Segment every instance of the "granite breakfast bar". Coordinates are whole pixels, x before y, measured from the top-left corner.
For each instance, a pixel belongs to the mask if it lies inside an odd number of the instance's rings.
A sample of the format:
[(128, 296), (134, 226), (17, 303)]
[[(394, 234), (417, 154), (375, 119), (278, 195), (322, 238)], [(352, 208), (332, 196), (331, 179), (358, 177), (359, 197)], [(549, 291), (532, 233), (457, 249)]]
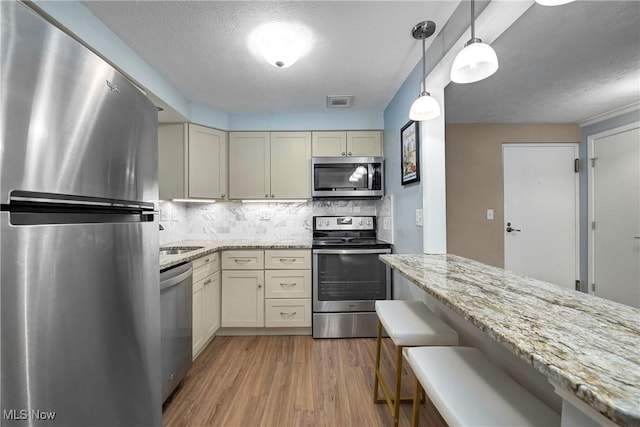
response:
[(507, 271), (454, 255), (407, 254), (403, 255), (381, 255), (380, 259), (427, 293), (489, 336), (545, 376), (563, 400), (562, 411), (563, 425), (585, 415), (602, 425), (640, 426), (640, 310), (631, 307), (556, 286), (552, 284), (520, 276)]

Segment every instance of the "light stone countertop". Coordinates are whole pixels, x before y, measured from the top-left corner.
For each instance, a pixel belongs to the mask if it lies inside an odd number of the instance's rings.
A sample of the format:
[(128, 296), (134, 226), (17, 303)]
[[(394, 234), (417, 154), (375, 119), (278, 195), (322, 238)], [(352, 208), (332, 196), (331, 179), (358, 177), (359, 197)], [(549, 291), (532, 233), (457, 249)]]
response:
[(192, 247), (199, 246), (203, 248), (181, 254), (173, 255), (160, 256), (159, 261), (159, 266), (161, 270), (165, 269), (183, 262), (194, 260), (206, 255), (222, 250), (253, 249), (311, 249), (312, 244), (311, 239), (289, 240), (245, 240), (223, 240), (219, 241), (201, 240), (187, 240), (160, 245), (162, 249), (178, 248), (188, 246)]
[(539, 371), (549, 379), (610, 420), (622, 426), (640, 426), (640, 310), (632, 307), (522, 276), (455, 255), (408, 254), (404, 255), (381, 255), (380, 259), (409, 280), (484, 332)]

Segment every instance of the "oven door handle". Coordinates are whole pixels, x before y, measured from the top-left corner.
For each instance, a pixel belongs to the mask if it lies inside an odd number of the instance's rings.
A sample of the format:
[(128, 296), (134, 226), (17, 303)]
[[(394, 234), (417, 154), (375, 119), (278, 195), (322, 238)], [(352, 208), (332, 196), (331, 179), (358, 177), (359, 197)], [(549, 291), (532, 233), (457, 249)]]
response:
[(387, 254), (391, 253), (391, 249), (313, 249), (312, 252), (314, 254)]

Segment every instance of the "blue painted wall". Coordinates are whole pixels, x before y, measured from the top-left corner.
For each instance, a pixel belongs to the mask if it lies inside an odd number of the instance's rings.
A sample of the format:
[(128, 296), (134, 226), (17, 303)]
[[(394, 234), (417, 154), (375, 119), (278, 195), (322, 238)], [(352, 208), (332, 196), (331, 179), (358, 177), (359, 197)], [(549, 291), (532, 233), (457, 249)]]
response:
[[(393, 194), (393, 233), (394, 253), (423, 253), (423, 231), (421, 227), (415, 225), (415, 209), (422, 209), (422, 181), (404, 186), (400, 182), (401, 173), (400, 166), (400, 130), (409, 121), (408, 117), (409, 109), (419, 93), (422, 70), (419, 63), (403, 83), (384, 112), (384, 147), (385, 169), (385, 194)], [(394, 271), (393, 276), (394, 298), (409, 298), (417, 288)]]
[(589, 136), (630, 124), (640, 122), (640, 110), (637, 110), (587, 126), (582, 129), (582, 141), (580, 145), (580, 160), (582, 165), (586, 165), (588, 167), (582, 167), (580, 173), (580, 270), (581, 290), (588, 293), (588, 241), (589, 231), (588, 214), (589, 210), (588, 187), (589, 174), (588, 145), (587, 140)]

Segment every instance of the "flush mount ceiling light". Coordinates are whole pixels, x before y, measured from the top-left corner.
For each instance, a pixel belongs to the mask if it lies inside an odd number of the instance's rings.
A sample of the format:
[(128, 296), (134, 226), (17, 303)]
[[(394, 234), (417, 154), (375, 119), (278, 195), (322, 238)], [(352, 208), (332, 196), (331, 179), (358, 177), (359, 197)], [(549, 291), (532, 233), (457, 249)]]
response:
[(263, 58), (270, 64), (277, 68), (288, 68), (309, 52), (313, 39), (311, 32), (305, 27), (301, 25), (292, 23), (270, 22), (261, 25), (253, 29), (250, 34), (249, 39), (250, 49)]
[(556, 6), (565, 4), (575, 1), (573, 0), (536, 0), (536, 4), (537, 3), (544, 6)]
[(475, 37), (475, 17), (474, 0), (471, 0), (471, 38), (465, 45), (462, 51), (458, 53), (453, 62), (450, 75), (452, 81), (458, 83), (470, 83), (482, 80), (490, 76), (496, 72), (498, 68), (498, 61), (496, 53), (490, 45), (483, 43), (481, 39)]
[(440, 115), (440, 107), (438, 101), (429, 94), (426, 90), (426, 58), (425, 40), (435, 33), (436, 25), (433, 21), (423, 21), (414, 26), (412, 30), (412, 36), (417, 40), (422, 40), (422, 48), (423, 52), (422, 59), (423, 68), (422, 81), (422, 91), (417, 99), (415, 100), (410, 109), (409, 118), (415, 121), (423, 121), (435, 118)]

